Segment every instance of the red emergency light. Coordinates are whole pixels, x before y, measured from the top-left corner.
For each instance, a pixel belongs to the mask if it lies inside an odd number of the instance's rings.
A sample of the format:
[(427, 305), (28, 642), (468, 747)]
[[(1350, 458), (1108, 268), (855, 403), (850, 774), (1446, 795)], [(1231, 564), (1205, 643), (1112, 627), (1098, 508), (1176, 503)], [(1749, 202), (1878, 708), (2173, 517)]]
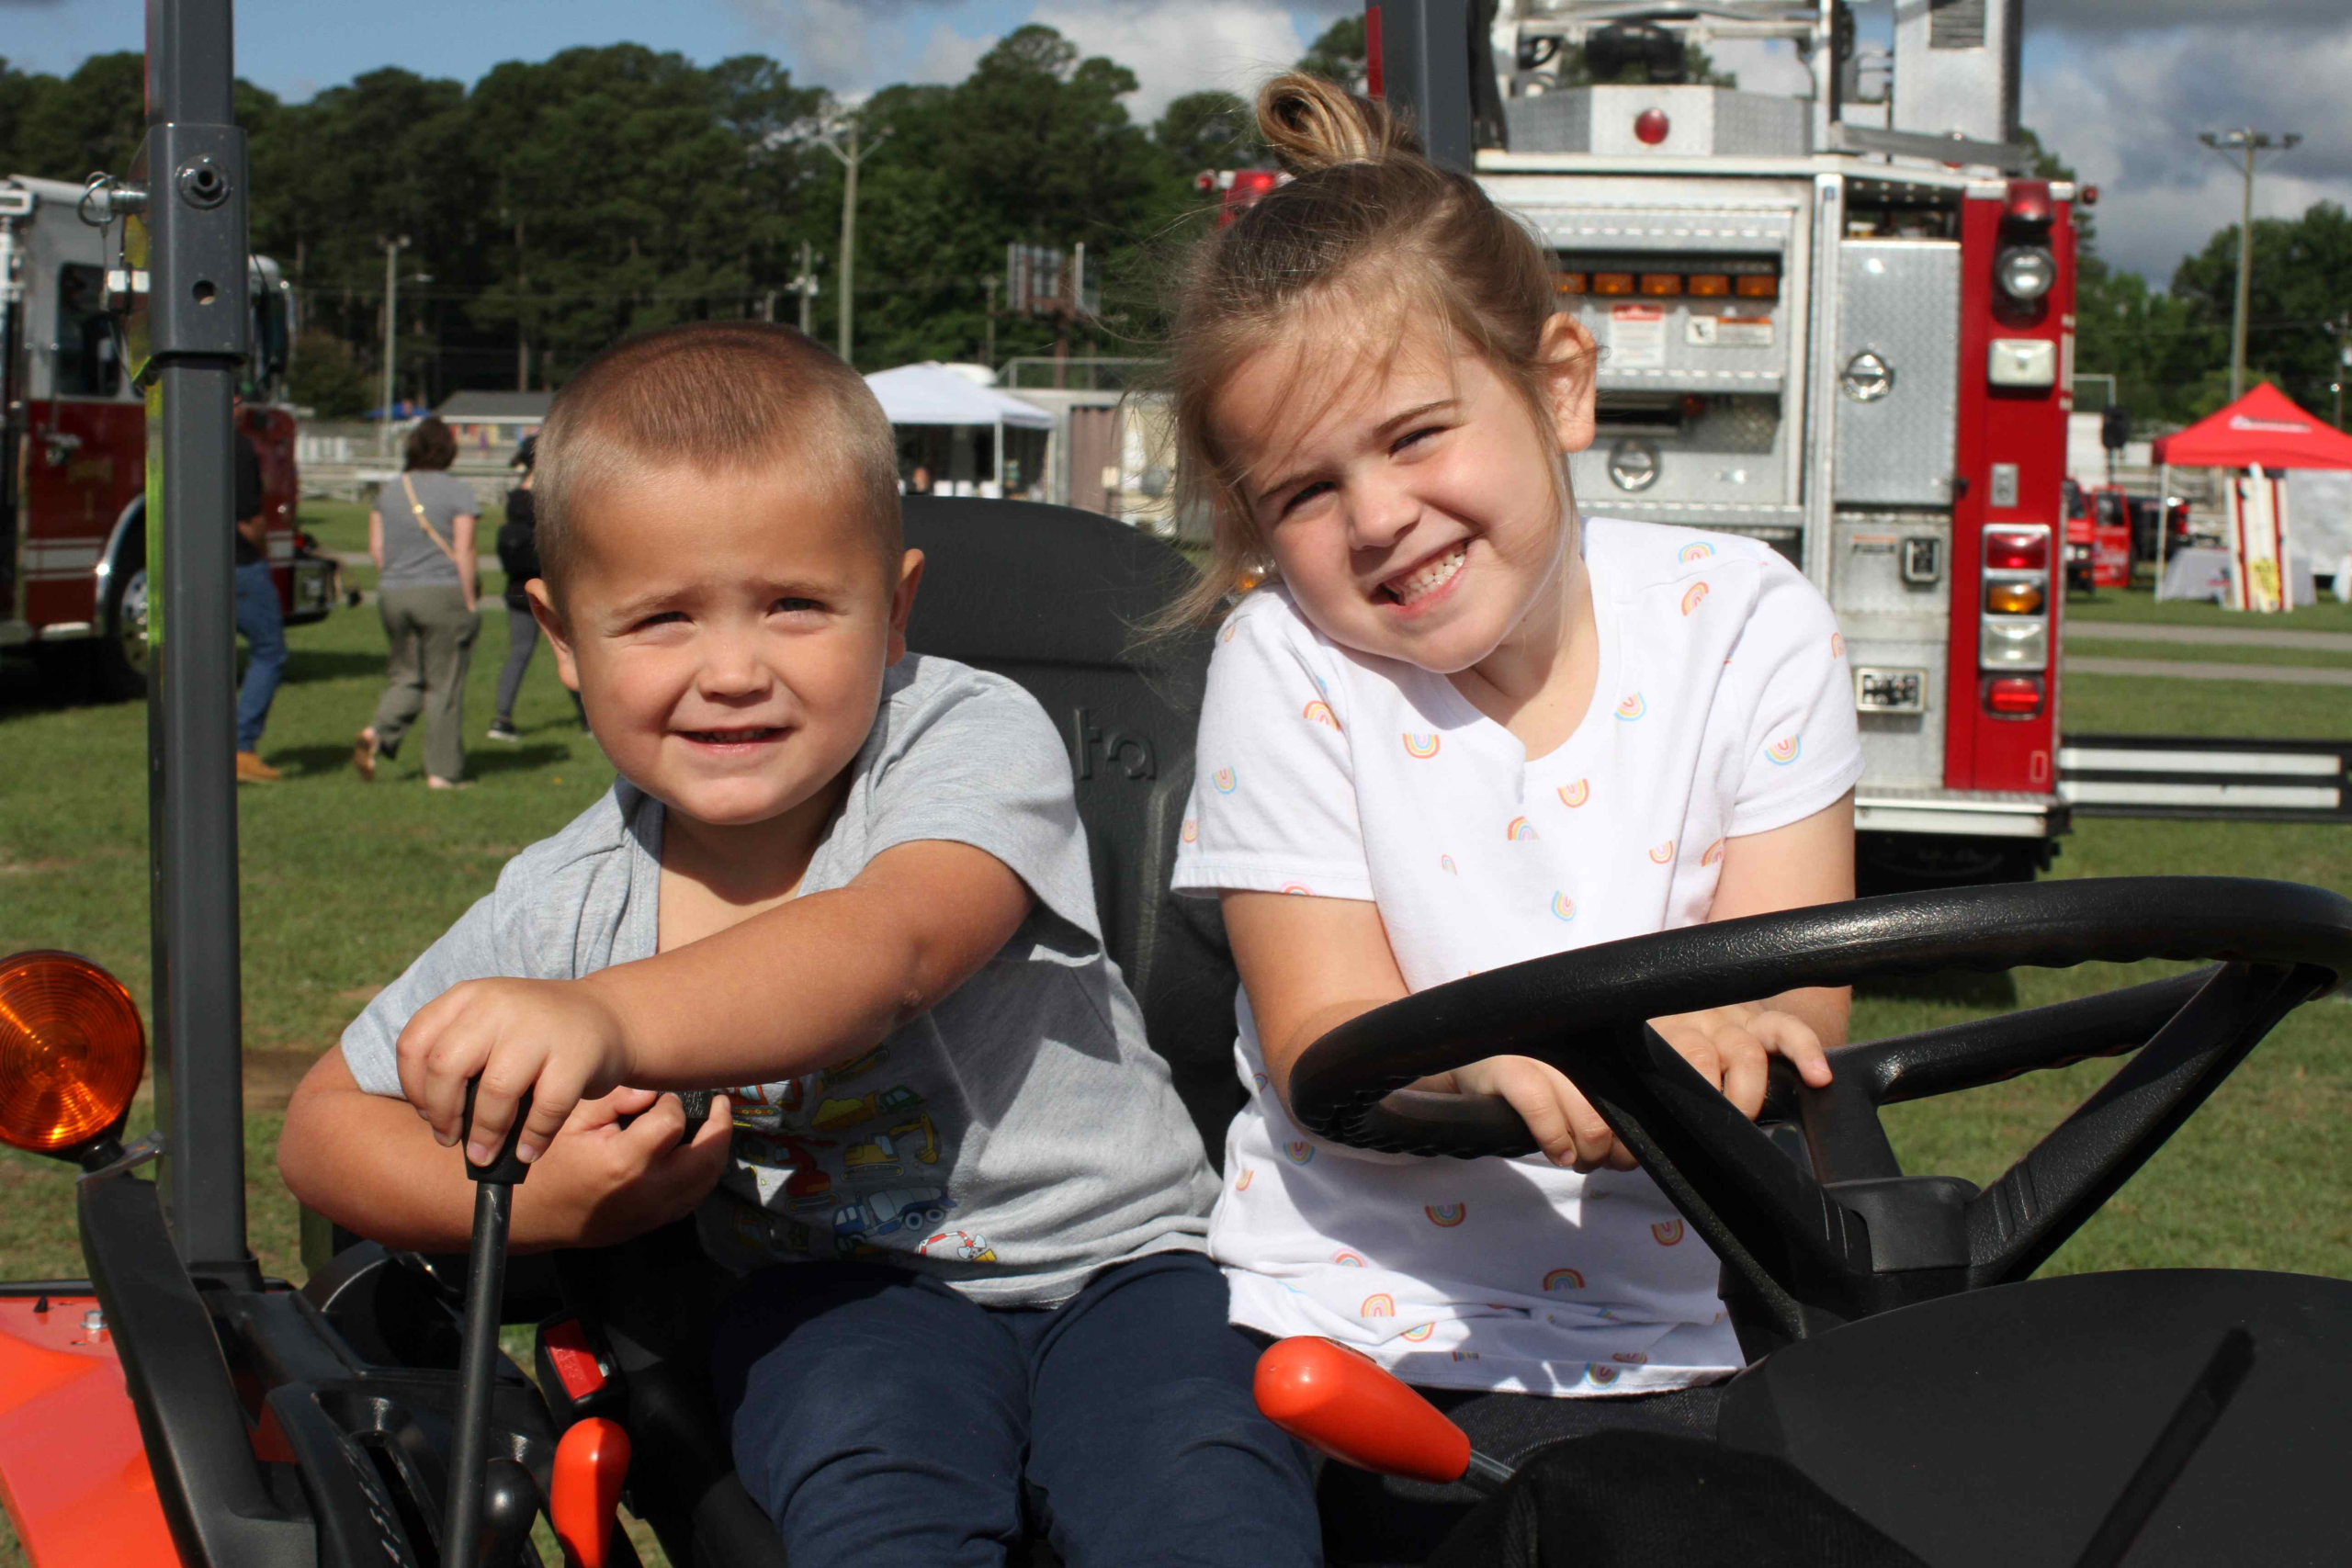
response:
[(2052, 220), (2054, 211), (2050, 184), (2047, 180), (2010, 180), (2007, 185), (2004, 215), (2010, 220), (2021, 223), (2046, 224)]
[(2007, 570), (2046, 571), (2048, 568), (2049, 536), (2046, 531), (1991, 529), (1984, 534), (1985, 563), (1990, 570)]

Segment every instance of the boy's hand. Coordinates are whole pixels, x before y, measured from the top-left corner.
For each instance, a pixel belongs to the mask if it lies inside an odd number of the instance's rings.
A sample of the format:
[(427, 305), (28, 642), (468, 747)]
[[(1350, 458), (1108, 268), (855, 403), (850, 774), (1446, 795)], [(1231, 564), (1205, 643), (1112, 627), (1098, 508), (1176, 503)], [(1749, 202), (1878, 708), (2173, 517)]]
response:
[(464, 1127), (465, 1084), (481, 1077), (466, 1155), (477, 1166), (493, 1160), (512, 1124), (515, 1106), (526, 1090), (535, 1095), (516, 1151), (526, 1164), (538, 1158), (583, 1098), (604, 1095), (627, 1080), (626, 1049), (619, 1021), (589, 987), (580, 983), (491, 977), (459, 984), (417, 1011), (402, 1031), (396, 1048), (402, 1090), (445, 1147), (456, 1145)]
[[(1794, 1015), (1750, 1003), (1653, 1019), (1649, 1025), (1746, 1116), (1752, 1119), (1762, 1107), (1771, 1055), (1787, 1056), (1807, 1085), (1818, 1089), (1830, 1083), (1831, 1071), (1815, 1029)], [(1584, 1171), (1603, 1168), (1630, 1171), (1639, 1164), (1599, 1113), (1564, 1074), (1533, 1057), (1498, 1056), (1471, 1064), (1451, 1074), (1456, 1092), (1500, 1095), (1521, 1115), (1543, 1152), (1556, 1165)]]
[(596, 1099), (579, 1101), (517, 1200), (544, 1213), (565, 1215), (564, 1234), (578, 1235), (571, 1245), (605, 1246), (643, 1234), (694, 1212), (726, 1168), (731, 1134), (731, 1108), (725, 1096), (715, 1097), (708, 1118), (690, 1144), (680, 1145), (685, 1116), (677, 1096), (626, 1087)]

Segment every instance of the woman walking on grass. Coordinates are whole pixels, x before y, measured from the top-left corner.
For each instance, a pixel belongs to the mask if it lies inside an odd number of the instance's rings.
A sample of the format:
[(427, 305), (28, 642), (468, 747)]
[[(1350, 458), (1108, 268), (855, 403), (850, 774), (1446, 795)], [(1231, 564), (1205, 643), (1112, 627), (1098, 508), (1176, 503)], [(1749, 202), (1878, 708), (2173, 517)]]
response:
[(391, 759), (420, 712), (425, 716), (426, 784), (433, 788), (457, 788), (464, 783), (462, 695), (477, 627), (476, 502), (469, 487), (446, 472), (456, 455), (456, 439), (439, 417), (426, 417), (407, 437), (403, 472), (381, 488), (368, 521), (370, 556), (379, 570), (379, 604), (390, 647), (387, 684), (370, 725), (356, 735), (353, 761), (363, 779), (373, 779), (379, 759)]

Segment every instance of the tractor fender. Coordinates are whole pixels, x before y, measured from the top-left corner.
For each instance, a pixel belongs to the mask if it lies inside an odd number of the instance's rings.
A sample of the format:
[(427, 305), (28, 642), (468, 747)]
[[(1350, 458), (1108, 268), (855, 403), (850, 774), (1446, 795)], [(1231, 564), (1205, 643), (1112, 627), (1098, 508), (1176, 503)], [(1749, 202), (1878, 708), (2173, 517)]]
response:
[(161, 1506), (111, 1331), (88, 1325), (99, 1303), (86, 1282), (59, 1281), (80, 1294), (20, 1294), (20, 1285), (0, 1299), (0, 1495), (29, 1561), (42, 1568), (117, 1568), (178, 1562), (178, 1555)]

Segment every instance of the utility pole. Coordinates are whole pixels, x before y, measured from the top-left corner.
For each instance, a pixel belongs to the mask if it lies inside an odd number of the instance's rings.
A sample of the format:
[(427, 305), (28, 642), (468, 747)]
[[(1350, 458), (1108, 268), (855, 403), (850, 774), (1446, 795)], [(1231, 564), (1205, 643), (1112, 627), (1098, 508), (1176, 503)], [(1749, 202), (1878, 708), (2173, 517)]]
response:
[(985, 278), (986, 301), (985, 333), (983, 363), (995, 368), (995, 334), (996, 296), (1001, 281), (999, 276), (991, 274)]
[(2244, 394), (2252, 260), (2252, 209), (2256, 153), (2275, 149), (2281, 152), (2293, 149), (2302, 139), (2299, 133), (2285, 133), (2277, 138), (2248, 127), (2220, 132), (2199, 133), (2199, 142), (2235, 162), (2240, 152), (2243, 155), (2242, 216), (2233, 333), (2230, 397), (2233, 402)]
[(855, 112), (840, 112), (815, 130), (814, 139), (841, 162), (845, 171), (839, 281), (837, 351), (843, 361), (854, 365), (854, 277), (855, 220), (859, 173), (862, 163), (888, 141), (888, 131), (861, 145), (863, 126)]
[(384, 321), (383, 389), (379, 416), (378, 446), (379, 458), (389, 456), (390, 426), (395, 389), (395, 361), (397, 320), (398, 252), (410, 243), (405, 235), (383, 240), (386, 257)]
[(800, 243), (800, 263), (798, 276), (792, 280), (791, 288), (799, 296), (798, 313), (798, 327), (803, 335), (813, 335), (813, 299), (820, 289), (814, 274), (811, 244), (805, 241)]

